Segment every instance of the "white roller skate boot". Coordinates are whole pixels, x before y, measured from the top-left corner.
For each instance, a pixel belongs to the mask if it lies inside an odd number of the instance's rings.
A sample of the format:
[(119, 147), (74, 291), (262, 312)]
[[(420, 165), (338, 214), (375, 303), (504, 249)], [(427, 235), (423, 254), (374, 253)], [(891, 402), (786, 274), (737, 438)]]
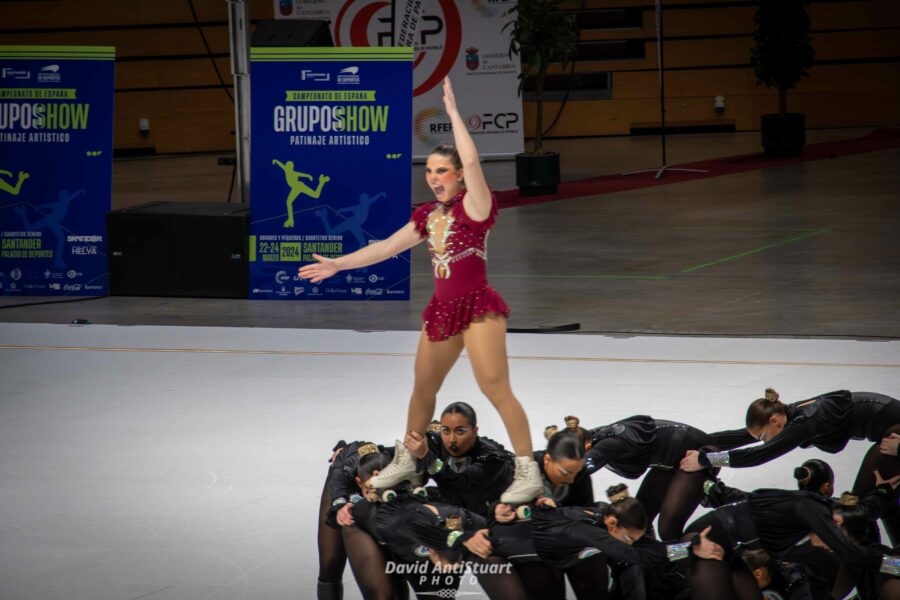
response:
[(539, 466), (531, 456), (516, 456), (515, 461), (515, 472), (513, 482), (501, 496), (500, 501), (514, 506), (525, 504), (535, 499), (543, 490), (543, 484)]
[(416, 475), (416, 460), (400, 440), (396, 441), (394, 458), (391, 463), (381, 470), (379, 474), (370, 479), (370, 486), (378, 490), (388, 490), (402, 482), (414, 480)]

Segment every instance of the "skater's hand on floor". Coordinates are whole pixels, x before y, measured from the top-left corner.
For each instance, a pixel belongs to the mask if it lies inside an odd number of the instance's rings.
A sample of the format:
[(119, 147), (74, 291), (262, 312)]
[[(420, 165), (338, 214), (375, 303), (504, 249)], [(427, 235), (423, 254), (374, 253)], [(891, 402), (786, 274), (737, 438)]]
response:
[(898, 456), (898, 446), (900, 446), (900, 434), (892, 433), (890, 435), (882, 439), (880, 443), (880, 452), (885, 455), (892, 456)]
[(708, 526), (700, 533), (700, 543), (693, 546), (693, 552), (698, 558), (716, 560), (722, 561), (724, 555), (724, 549), (718, 544), (707, 537), (712, 526)]
[(494, 514), (496, 522), (503, 523), (508, 523), (514, 521), (516, 518), (516, 513), (509, 504), (500, 503), (495, 506)]
[(696, 450), (688, 450), (685, 456), (680, 463), (680, 469), (687, 472), (694, 472), (702, 470), (703, 468), (699, 461), (699, 452)]
[(462, 543), (470, 552), (482, 558), (486, 558), (492, 554), (492, 545), (488, 539), (488, 529), (481, 529), (469, 539)]
[(410, 431), (405, 435), (404, 444), (411, 454), (418, 459), (424, 459), (428, 452), (428, 448), (424, 436), (414, 431)]
[(317, 262), (308, 264), (303, 266), (298, 269), (298, 276), (302, 279), (308, 279), (312, 283), (318, 283), (335, 275), (339, 270), (336, 265), (335, 260), (323, 257), (317, 254), (312, 255)]
[(338, 524), (344, 527), (351, 526), (355, 524), (352, 514), (353, 503), (347, 503), (339, 509), (337, 513), (336, 518)]

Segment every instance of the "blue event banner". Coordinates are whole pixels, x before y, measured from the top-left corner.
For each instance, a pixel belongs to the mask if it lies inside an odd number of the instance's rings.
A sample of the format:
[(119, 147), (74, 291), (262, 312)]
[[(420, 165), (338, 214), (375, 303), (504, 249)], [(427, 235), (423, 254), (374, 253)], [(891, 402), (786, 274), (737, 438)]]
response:
[(412, 48), (257, 48), (251, 49), (251, 210), (249, 295), (250, 299), (339, 300), (408, 300), (410, 287), (410, 251), (367, 268), (346, 271), (315, 285), (296, 276), (299, 266), (313, 261), (313, 253), (333, 259), (387, 237), (408, 222), (411, 206)]
[(105, 216), (111, 207), (114, 73), (115, 49), (109, 47), (33, 46), (0, 46), (0, 295), (69, 296), (100, 296), (108, 293), (108, 269)]

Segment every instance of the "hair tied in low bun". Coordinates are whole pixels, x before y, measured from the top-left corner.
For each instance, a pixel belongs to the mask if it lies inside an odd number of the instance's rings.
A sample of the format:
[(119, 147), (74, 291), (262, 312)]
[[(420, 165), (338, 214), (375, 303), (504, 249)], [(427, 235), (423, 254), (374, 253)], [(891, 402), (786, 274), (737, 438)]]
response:
[(803, 466), (795, 468), (794, 473), (794, 478), (799, 481), (800, 484), (805, 485), (808, 483), (811, 478), (812, 474), (811, 470), (807, 466)]
[(623, 484), (618, 484), (607, 488), (606, 495), (612, 505), (623, 501), (631, 497), (629, 493), (627, 485)]

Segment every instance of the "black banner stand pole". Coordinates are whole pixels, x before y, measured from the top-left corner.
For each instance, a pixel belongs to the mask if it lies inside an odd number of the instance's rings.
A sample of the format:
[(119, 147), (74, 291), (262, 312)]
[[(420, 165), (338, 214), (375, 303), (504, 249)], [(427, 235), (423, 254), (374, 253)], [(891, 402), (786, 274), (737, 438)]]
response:
[(658, 180), (662, 178), (666, 171), (706, 173), (706, 170), (698, 169), (675, 168), (667, 166), (666, 147), (665, 95), (664, 77), (663, 22), (661, 0), (656, 0), (655, 4), (659, 82), (660, 98), (661, 152), (662, 150), (662, 162), (659, 168), (639, 170), (623, 173), (623, 175), (628, 175), (651, 172), (656, 172), (654, 179)]

